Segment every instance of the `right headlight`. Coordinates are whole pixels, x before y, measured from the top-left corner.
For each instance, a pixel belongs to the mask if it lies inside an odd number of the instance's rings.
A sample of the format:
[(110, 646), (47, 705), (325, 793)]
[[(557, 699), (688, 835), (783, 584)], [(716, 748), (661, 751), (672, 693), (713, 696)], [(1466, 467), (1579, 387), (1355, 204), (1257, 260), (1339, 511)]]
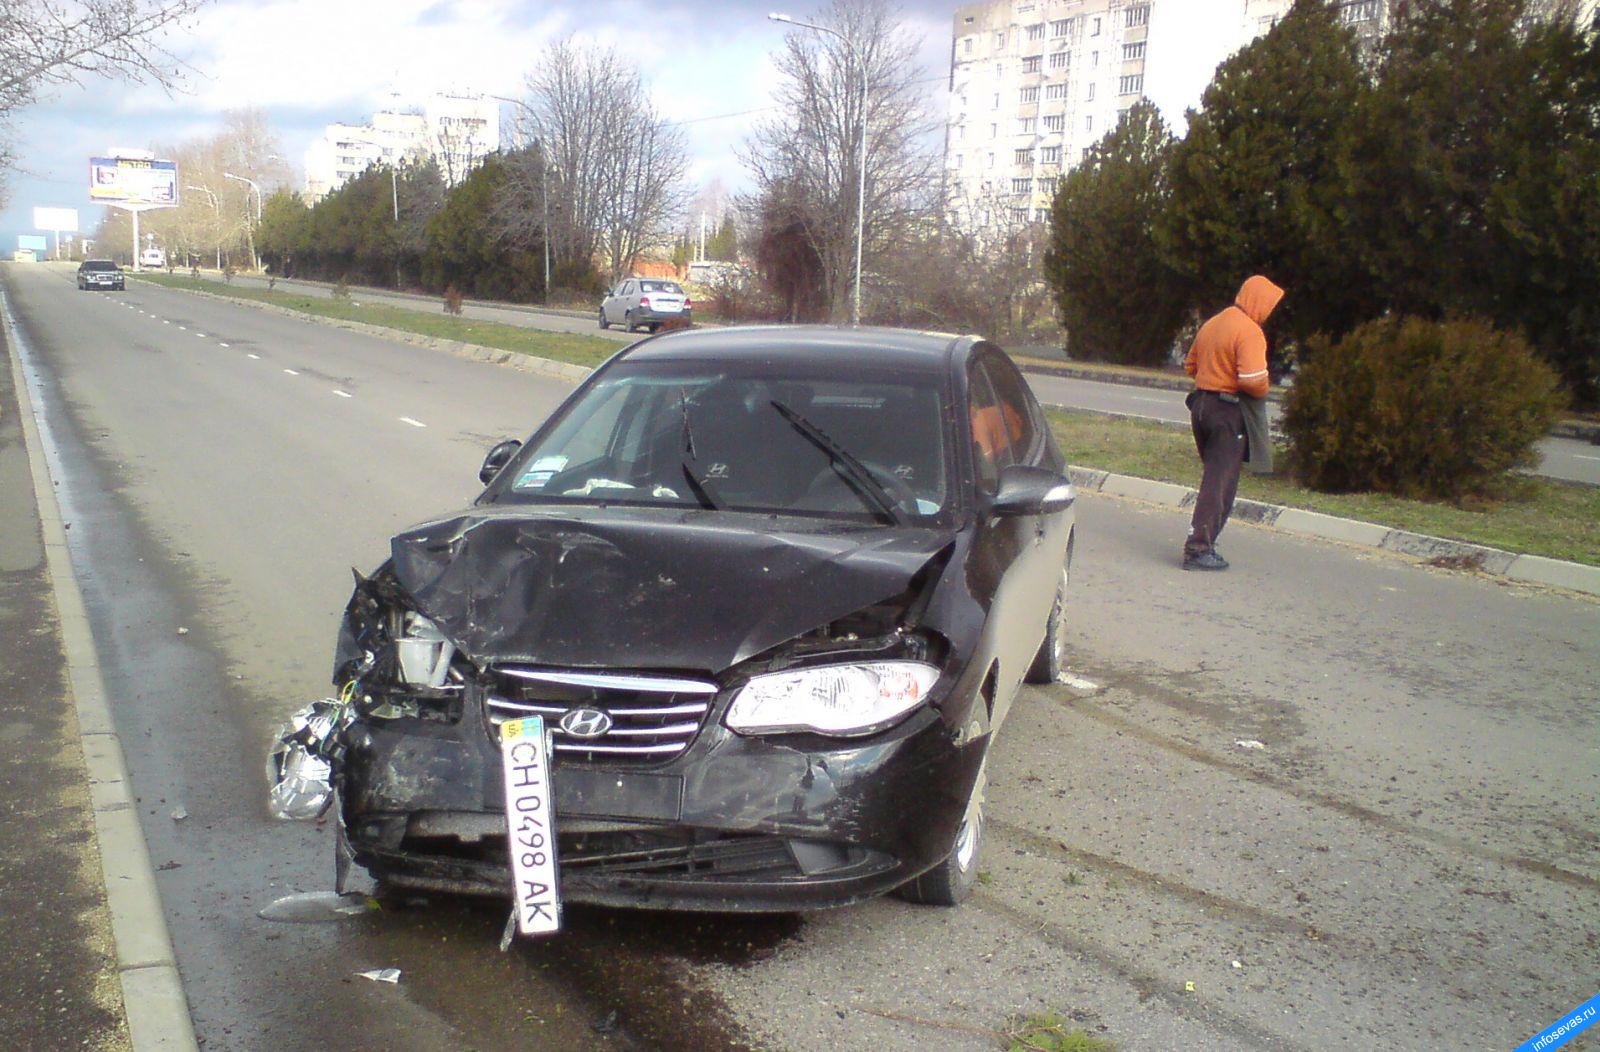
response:
[(940, 673), (938, 669), (922, 662), (898, 660), (809, 667), (753, 677), (735, 696), (724, 722), (731, 730), (747, 734), (811, 732), (835, 736), (859, 736), (885, 729), (925, 702)]

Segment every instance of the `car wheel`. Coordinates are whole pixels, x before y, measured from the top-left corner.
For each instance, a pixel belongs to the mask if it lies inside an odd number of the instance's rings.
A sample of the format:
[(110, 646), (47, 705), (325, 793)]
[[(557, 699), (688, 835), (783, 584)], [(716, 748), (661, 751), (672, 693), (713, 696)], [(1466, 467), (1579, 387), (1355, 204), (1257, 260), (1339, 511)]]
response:
[(633, 312), (629, 309), (625, 314), (624, 320), (625, 324), (625, 331), (629, 333), (633, 333), (637, 331), (633, 316)]
[(1038, 685), (1055, 683), (1066, 670), (1066, 651), (1065, 636), (1068, 572), (1064, 567), (1061, 576), (1046, 626), (1046, 632), (1039, 650), (1025, 676), (1026, 683)]
[(898, 896), (911, 903), (951, 907), (959, 905), (969, 897), (977, 881), (984, 830), (984, 792), (986, 781), (984, 770), (981, 766), (964, 818), (955, 835), (950, 852), (937, 866), (896, 890)]
[(604, 308), (600, 307), (598, 314), (598, 325), (601, 330), (609, 330), (610, 326), (605, 314)]
[(660, 322), (654, 322), (646, 324), (647, 331), (653, 334), (659, 331), (661, 324)]

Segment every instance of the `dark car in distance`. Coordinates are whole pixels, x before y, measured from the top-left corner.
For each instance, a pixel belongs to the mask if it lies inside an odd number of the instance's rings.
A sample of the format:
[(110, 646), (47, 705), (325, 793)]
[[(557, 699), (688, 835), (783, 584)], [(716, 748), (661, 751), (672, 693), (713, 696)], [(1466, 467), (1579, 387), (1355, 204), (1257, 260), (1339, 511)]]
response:
[(487, 487), (470, 508), (398, 534), (389, 559), (370, 577), (359, 577), (339, 634), (334, 682), (361, 713), (343, 733), (335, 772), (340, 888), (353, 862), (392, 887), (511, 896), (500, 725), (537, 714), (553, 729), (550, 774), (562, 900), (634, 907), (785, 912), (842, 905), (893, 890), (914, 901), (955, 905), (972, 889), (982, 838), (985, 759), (1023, 681), (1052, 682), (1060, 670), (1076, 497), (1043, 414), (1013, 362), (981, 338), (864, 328), (754, 327), (666, 333), (630, 345), (593, 373), (527, 441), (496, 445), (479, 474)]
[(77, 286), (79, 290), (107, 289), (121, 291), (125, 290), (125, 280), (123, 272), (113, 260), (87, 260), (81, 263), (77, 271)]

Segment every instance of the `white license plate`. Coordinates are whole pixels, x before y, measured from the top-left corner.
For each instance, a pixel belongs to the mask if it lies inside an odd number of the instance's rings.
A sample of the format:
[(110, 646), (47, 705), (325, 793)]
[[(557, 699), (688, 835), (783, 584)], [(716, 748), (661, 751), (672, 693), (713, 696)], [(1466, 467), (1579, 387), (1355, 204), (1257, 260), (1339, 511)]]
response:
[(556, 836), (550, 775), (550, 749), (542, 717), (534, 716), (501, 724), (501, 747), (505, 789), (508, 839), (518, 931), (525, 935), (554, 933), (560, 929), (560, 906), (556, 861)]

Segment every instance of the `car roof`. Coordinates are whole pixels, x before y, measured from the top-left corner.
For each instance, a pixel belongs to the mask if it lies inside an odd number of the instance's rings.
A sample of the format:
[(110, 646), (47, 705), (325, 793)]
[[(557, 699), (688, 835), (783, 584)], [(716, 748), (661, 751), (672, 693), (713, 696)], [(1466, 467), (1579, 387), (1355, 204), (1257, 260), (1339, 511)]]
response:
[(701, 358), (723, 360), (760, 360), (789, 359), (830, 360), (847, 369), (852, 364), (895, 367), (920, 372), (944, 372), (957, 345), (970, 345), (976, 338), (950, 334), (872, 327), (770, 325), (672, 331), (647, 339), (623, 352), (619, 357), (631, 361), (674, 361)]
[(88, 259), (83, 261), (84, 265), (91, 264), (99, 264), (103, 263), (108, 264), (114, 264), (114, 261), (110, 259)]

